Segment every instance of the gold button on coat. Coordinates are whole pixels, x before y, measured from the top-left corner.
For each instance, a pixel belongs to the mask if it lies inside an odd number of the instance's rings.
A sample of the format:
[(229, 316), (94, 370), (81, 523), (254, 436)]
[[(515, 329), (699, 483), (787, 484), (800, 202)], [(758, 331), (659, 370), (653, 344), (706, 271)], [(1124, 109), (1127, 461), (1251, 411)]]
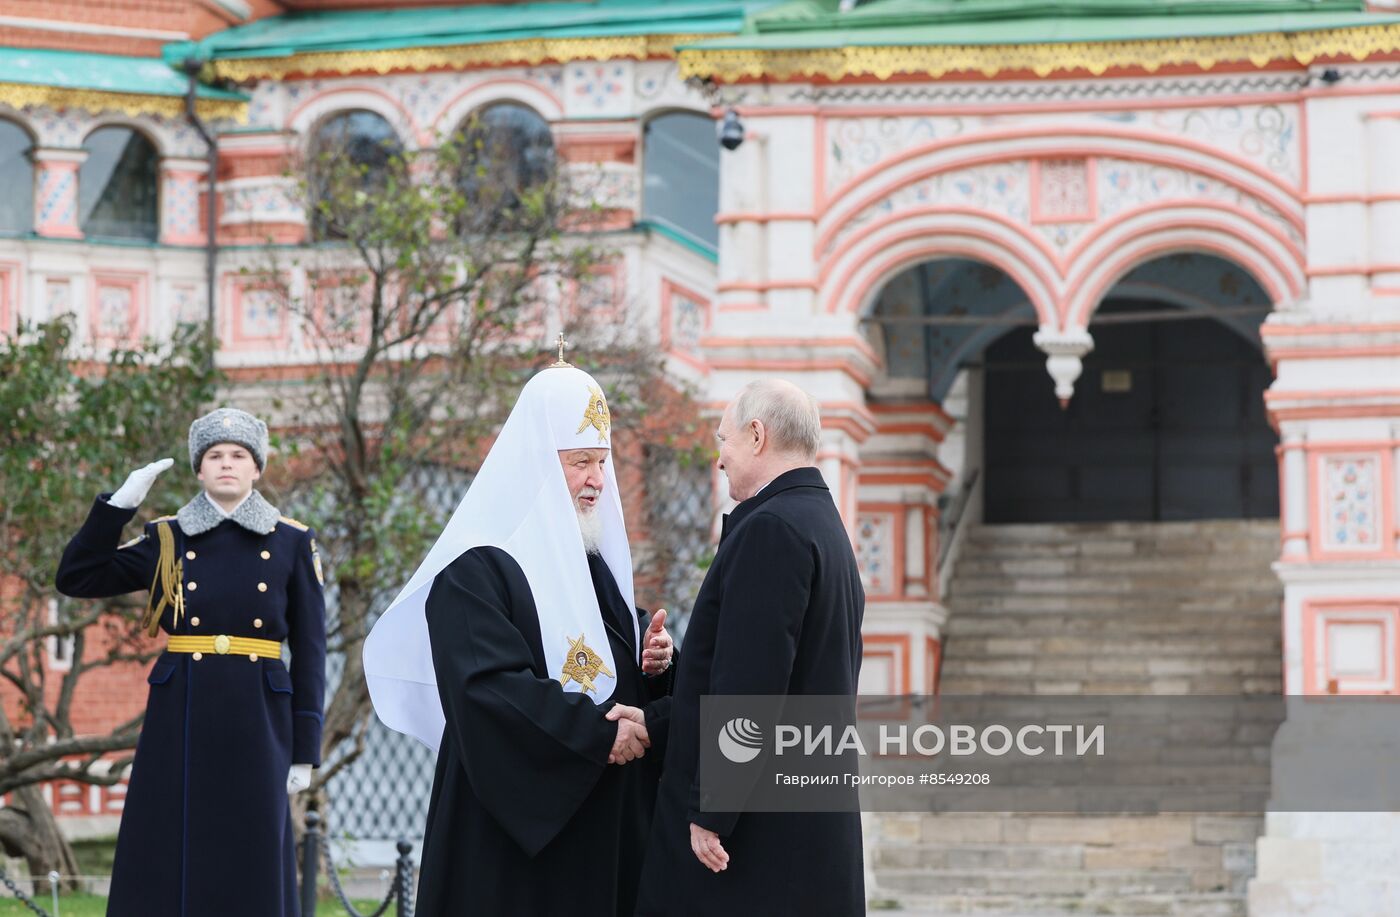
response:
[(249, 660), (252, 662), (257, 662), (259, 658), (257, 654), (249, 654)]
[(256, 618), (253, 623), (255, 628), (262, 628), (264, 624), (263, 620), (260, 618)]
[(190, 623), (192, 627), (198, 627), (200, 624), (200, 618), (196, 616), (190, 618)]
[(262, 550), (260, 554), (261, 558), (265, 560), (270, 559), (270, 552), (266, 550)]
[(266, 592), (268, 588), (266, 582), (258, 582), (257, 588), (259, 592)]
[(194, 661), (199, 661), (203, 658), (203, 654), (200, 652), (195, 652), (191, 655)]
[(195, 552), (191, 550), (186, 552), (186, 558), (190, 560), (194, 560), (197, 556)]
[(186, 584), (187, 591), (195, 591), (197, 588), (197, 583), (192, 581)]
[(229, 652), (231, 645), (230, 637), (221, 634), (214, 638), (214, 646), (215, 652), (221, 655), (225, 655)]

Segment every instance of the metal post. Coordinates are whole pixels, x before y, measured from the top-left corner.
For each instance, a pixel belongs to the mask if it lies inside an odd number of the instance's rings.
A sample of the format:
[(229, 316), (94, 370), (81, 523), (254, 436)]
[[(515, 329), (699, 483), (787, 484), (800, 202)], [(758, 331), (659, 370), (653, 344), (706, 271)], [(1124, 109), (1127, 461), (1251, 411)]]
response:
[(413, 845), (404, 838), (400, 838), (396, 846), (399, 855), (396, 865), (397, 877), (396, 881), (397, 889), (396, 917), (412, 917), (414, 900), (413, 890), (414, 874), (414, 868), (410, 855)]
[(317, 902), (317, 871), (320, 858), (320, 816), (314, 809), (306, 813), (306, 828), (303, 840), (302, 863), (302, 882), (300, 891), (301, 913), (302, 917), (315, 917)]

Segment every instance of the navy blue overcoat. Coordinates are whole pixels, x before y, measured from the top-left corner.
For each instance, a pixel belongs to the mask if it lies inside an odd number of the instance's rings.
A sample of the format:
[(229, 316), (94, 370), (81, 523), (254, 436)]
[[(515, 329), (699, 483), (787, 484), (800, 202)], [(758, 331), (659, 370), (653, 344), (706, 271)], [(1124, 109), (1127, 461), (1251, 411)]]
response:
[(167, 635), (226, 636), (278, 641), (291, 649), (290, 667), (273, 655), (162, 652), (151, 667), (146, 715), (138, 742), (120, 826), (108, 910), (109, 917), (297, 917), (296, 857), (286, 783), (291, 763), (319, 765), (325, 672), (324, 598), (313, 530), (282, 516), (256, 493), (229, 518), (222, 517), (201, 494), (177, 516), (148, 522), (139, 538), (119, 546), (122, 530), (135, 511), (113, 507), (101, 496), (63, 555), (56, 583), (60, 593), (81, 598), (107, 597), (153, 588), (159, 557), (158, 522), (169, 525), (181, 565), (184, 612), (177, 623), (173, 607), (164, 608), (159, 626)]

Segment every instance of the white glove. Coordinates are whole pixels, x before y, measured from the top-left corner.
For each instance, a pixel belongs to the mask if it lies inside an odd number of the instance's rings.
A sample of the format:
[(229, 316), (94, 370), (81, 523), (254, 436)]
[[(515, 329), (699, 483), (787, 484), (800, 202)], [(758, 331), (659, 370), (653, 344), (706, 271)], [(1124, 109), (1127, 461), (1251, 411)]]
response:
[(166, 458), (147, 465), (132, 472), (120, 488), (108, 499), (108, 503), (115, 507), (126, 509), (136, 509), (147, 495), (159, 474), (171, 467), (174, 462), (173, 458)]
[(290, 768), (287, 783), (287, 794), (295, 794), (308, 788), (311, 784), (312, 764), (293, 764)]

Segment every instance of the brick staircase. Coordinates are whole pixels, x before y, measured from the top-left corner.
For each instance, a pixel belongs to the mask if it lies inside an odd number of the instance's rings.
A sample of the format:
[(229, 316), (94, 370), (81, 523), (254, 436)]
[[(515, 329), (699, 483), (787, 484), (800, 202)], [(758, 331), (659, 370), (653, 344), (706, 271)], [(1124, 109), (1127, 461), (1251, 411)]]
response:
[[(1279, 550), (1276, 521), (1211, 521), (1207, 522), (984, 526), (969, 532), (946, 599), (950, 612), (940, 690), (945, 696), (1000, 694), (1260, 695), (1281, 693), (1280, 588), (1269, 566)], [(1162, 915), (1166, 917), (1245, 917), (1245, 885), (1254, 872), (1254, 842), (1264, 827), (1262, 813), (1134, 816), (1006, 814), (888, 814), (871, 817), (872, 914), (886, 909), (909, 915)], [(1219, 749), (1223, 757), (1267, 766), (1267, 744)]]

